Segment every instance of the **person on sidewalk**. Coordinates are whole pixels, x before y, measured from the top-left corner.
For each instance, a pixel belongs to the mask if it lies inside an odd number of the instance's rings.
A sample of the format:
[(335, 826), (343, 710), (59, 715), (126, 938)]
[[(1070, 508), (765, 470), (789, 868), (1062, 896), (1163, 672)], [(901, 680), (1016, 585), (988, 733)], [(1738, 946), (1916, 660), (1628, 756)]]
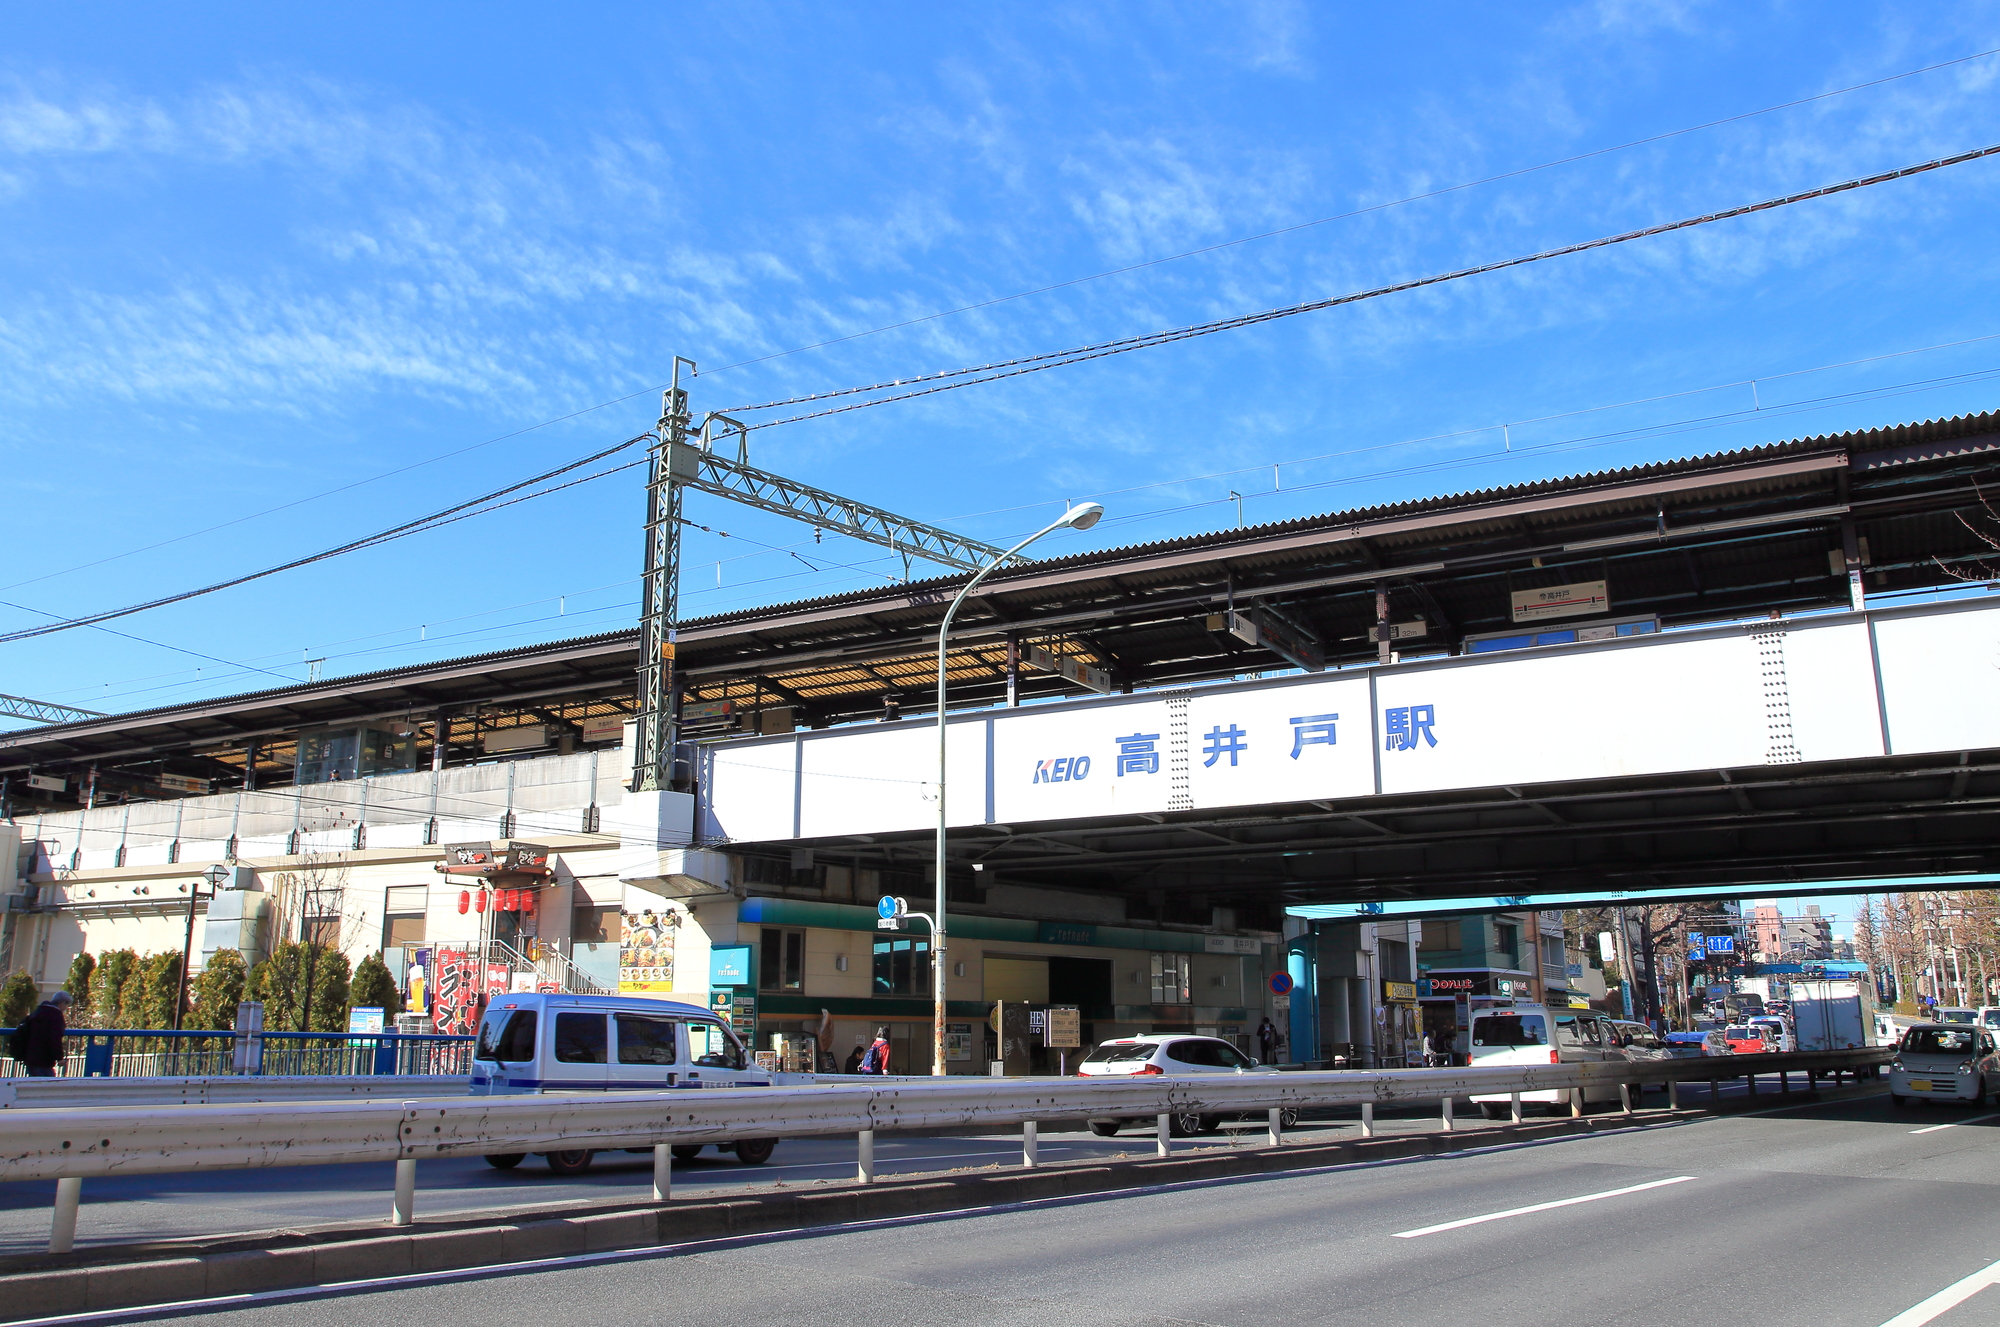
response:
[(65, 1012), (74, 1001), (68, 991), (59, 989), (53, 993), (31, 1014), (22, 1027), (26, 1040), (19, 1057), (29, 1077), (55, 1077), (55, 1065), (63, 1061), (63, 1048), (66, 1025)]
[(1256, 1032), (1260, 1063), (1267, 1066), (1276, 1063), (1277, 1049), (1279, 1037), (1278, 1030), (1267, 1015), (1261, 1022)]
[(887, 1075), (890, 1071), (890, 1044), (888, 1038), (888, 1029), (878, 1028), (875, 1039), (866, 1051), (859, 1069), (860, 1073), (866, 1075)]

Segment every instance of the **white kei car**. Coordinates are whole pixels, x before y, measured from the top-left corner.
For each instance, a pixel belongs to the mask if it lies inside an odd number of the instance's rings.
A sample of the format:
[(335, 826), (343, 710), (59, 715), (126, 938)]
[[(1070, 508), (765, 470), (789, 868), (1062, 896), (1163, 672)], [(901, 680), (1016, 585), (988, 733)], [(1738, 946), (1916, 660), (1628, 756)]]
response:
[(1990, 1093), (2000, 1096), (2000, 1054), (1996, 1054), (1995, 1032), (1988, 1029), (1956, 1022), (1916, 1024), (1905, 1031), (1889, 1071), (1891, 1101), (1898, 1106), (1915, 1099), (1944, 1099), (1978, 1104)]
[[(1083, 1059), (1076, 1073), (1087, 1077), (1156, 1075), (1185, 1076), (1232, 1073), (1277, 1073), (1276, 1069), (1263, 1066), (1224, 1038), (1179, 1034), (1147, 1034), (1102, 1042)], [(1222, 1117), (1189, 1111), (1171, 1116), (1170, 1129), (1175, 1136), (1190, 1136), (1214, 1131)], [(1090, 1129), (1100, 1137), (1113, 1137), (1123, 1125), (1137, 1123), (1154, 1126), (1153, 1116), (1092, 1119)], [(1296, 1124), (1296, 1112), (1286, 1111), (1283, 1122), (1286, 1128)]]

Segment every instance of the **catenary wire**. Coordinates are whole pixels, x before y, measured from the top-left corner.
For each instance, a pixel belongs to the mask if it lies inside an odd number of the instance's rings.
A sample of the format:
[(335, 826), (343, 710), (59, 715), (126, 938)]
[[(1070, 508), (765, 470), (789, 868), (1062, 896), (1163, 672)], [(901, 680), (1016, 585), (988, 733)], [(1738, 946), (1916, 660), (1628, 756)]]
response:
[[(825, 396), (868, 392), (905, 384), (934, 384), (791, 416), (755, 426), (766, 429), (920, 397), (1307, 314), (1708, 225), (1899, 180), (2000, 154), (2000, 144), (1731, 208), (1342, 295), (1050, 352), (913, 377)], [(765, 407), (736, 407), (725, 413), (740, 414), (785, 403), (775, 402)]]
[[(1798, 107), (2000, 54), (2000, 47), (1987, 50), (1777, 104), (1561, 158), (1269, 230), (1001, 296), (978, 301), (924, 315), (730, 363), (706, 371), (710, 375), (775, 360), (1006, 303), (1191, 258), (1549, 170)], [(760, 409), (847, 394), (836, 392), (792, 398), (739, 409)], [(876, 390), (858, 387), (847, 392)]]

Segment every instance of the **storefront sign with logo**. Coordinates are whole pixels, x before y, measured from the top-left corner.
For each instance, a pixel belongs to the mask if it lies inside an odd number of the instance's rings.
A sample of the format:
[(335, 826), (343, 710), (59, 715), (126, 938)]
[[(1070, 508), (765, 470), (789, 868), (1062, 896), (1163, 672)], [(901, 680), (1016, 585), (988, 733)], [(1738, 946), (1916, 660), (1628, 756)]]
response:
[(973, 1025), (969, 1023), (947, 1023), (945, 1037), (946, 1060), (951, 1061), (970, 1061), (973, 1057), (972, 1039)]
[(1417, 984), (1409, 982), (1384, 981), (1384, 999), (1390, 1002), (1401, 1003), (1414, 1003), (1418, 1000)]
[(623, 914), (623, 936), (619, 946), (619, 994), (665, 994), (672, 992), (674, 980), (674, 931), (668, 917), (648, 909)]
[(751, 985), (750, 970), (753, 950), (751, 945), (714, 947), (711, 951), (710, 985), (716, 987), (732, 987)]
[(1047, 944), (1083, 946), (1093, 946), (1097, 944), (1097, 929), (1095, 925), (1085, 923), (1044, 921), (1037, 924), (1037, 943)]

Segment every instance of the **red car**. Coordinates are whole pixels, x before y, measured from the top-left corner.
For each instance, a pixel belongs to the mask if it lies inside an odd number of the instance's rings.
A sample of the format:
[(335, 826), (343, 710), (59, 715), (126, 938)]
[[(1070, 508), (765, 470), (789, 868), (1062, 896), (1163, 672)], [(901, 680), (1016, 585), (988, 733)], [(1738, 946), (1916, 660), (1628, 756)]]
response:
[(1733, 1054), (1742, 1054), (1770, 1052), (1773, 1048), (1766, 1030), (1758, 1027), (1737, 1025), (1724, 1028), (1723, 1032)]

